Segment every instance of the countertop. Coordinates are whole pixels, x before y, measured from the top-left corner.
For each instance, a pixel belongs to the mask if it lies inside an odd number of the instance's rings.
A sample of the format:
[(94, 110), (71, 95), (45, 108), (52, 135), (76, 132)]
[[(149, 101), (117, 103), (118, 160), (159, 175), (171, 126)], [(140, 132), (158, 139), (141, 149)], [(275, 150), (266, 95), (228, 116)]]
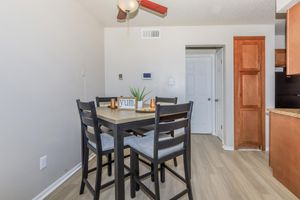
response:
[(267, 109), (271, 112), (275, 113), (289, 116), (293, 117), (300, 118), (300, 109), (284, 109), (278, 108), (275, 108), (271, 109)]

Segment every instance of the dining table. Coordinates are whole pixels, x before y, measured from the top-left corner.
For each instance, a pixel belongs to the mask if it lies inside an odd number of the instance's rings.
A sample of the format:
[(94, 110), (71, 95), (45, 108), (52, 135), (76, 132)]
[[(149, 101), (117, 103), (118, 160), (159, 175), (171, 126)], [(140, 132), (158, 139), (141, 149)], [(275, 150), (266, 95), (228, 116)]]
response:
[(98, 107), (96, 110), (98, 119), (100, 124), (111, 129), (113, 134), (114, 140), (114, 159), (115, 169), (114, 167), (115, 172), (114, 177), (115, 175), (115, 200), (125, 200), (124, 164), (124, 136), (127, 130), (136, 129), (146, 126), (155, 124), (155, 113), (141, 113), (134, 110), (118, 109), (112, 109), (108, 107)]

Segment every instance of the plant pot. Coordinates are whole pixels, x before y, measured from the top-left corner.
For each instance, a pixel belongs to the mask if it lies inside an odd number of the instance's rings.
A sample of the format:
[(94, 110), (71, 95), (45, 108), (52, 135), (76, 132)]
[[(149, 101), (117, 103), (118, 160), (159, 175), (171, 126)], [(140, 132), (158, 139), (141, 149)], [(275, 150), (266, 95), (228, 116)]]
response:
[(143, 101), (137, 101), (137, 109), (139, 109), (143, 108)]

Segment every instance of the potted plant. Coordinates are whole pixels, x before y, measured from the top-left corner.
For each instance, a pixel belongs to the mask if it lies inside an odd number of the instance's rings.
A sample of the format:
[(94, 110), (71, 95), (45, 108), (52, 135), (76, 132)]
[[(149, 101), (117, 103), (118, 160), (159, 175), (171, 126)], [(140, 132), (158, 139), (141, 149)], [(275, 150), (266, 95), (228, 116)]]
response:
[(136, 98), (137, 104), (137, 109), (141, 109), (143, 107), (143, 103), (144, 99), (147, 95), (151, 93), (151, 91), (147, 92), (146, 93), (146, 89), (145, 87), (141, 90), (138, 88), (131, 87), (130, 90), (132, 96)]

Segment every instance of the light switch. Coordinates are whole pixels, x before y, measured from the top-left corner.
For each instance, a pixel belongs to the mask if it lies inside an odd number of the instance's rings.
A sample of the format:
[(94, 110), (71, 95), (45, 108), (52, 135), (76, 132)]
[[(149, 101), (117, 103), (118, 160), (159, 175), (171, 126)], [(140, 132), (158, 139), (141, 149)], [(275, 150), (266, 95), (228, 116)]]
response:
[(119, 80), (123, 80), (123, 74), (119, 74), (118, 76)]
[(47, 166), (47, 155), (43, 156), (40, 158), (40, 170), (42, 170), (46, 168)]

